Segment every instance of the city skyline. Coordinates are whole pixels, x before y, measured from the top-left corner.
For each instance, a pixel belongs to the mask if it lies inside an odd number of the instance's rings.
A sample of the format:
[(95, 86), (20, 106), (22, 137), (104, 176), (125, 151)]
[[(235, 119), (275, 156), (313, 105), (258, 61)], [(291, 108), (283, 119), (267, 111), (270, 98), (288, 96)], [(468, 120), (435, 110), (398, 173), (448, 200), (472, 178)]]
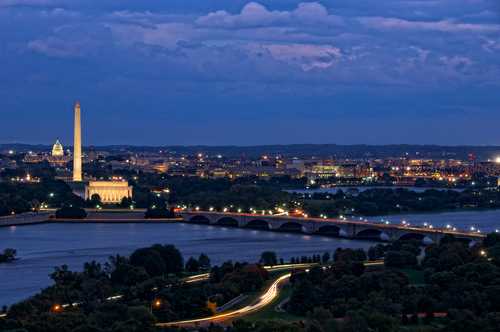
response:
[[(88, 145), (131, 144), (136, 145), (245, 145), (312, 143), (360, 144), (386, 144), (500, 145), (496, 127), (500, 120), (499, 103), (500, 43), (499, 4), (493, 0), (424, 2), (390, 1), (381, 6), (343, 1), (222, 1), (198, 3), (194, 1), (107, 1), (91, 6), (81, 1), (54, 0), (44, 1), (9, 0), (0, 3), (0, 60), (7, 65), (0, 75), (2, 121), (0, 125), (0, 143), (53, 143), (57, 137), (66, 145), (72, 141), (71, 111), (74, 100), (80, 100), (85, 109), (85, 122), (89, 124), (82, 133)], [(17, 34), (6, 33), (16, 28)]]

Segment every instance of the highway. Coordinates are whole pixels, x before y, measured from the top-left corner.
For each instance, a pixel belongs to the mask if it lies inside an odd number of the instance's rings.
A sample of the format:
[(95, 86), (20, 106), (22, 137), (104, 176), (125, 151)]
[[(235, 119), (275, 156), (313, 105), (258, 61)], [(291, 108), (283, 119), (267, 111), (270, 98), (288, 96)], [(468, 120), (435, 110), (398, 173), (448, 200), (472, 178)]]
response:
[[(263, 294), (259, 297), (255, 303), (236, 310), (229, 311), (216, 315), (207, 317), (163, 323), (157, 323), (156, 326), (161, 327), (174, 327), (172, 326), (183, 327), (207, 325), (211, 323), (218, 323), (239, 318), (263, 309), (274, 301), (279, 296), (280, 286), (287, 282), (291, 275), (291, 273), (287, 273), (277, 278)], [(291, 268), (309, 268), (317, 264), (288, 264), (284, 265), (271, 267), (267, 266), (265, 268), (269, 271), (289, 270)], [(365, 262), (365, 266), (380, 266), (385, 263), (381, 260), (379, 261)], [(198, 277), (201, 278), (202, 275), (191, 277), (192, 278)]]
[[(270, 272), (275, 272), (283, 270), (288, 270), (292, 268), (309, 268), (315, 265), (315, 263), (300, 263), (298, 264), (288, 264), (273, 266), (264, 266), (265, 269)], [(210, 274), (208, 273), (202, 273), (204, 274), (199, 274), (187, 277), (182, 279), (182, 282), (189, 283), (195, 283), (209, 280)], [(106, 301), (113, 301), (120, 300), (124, 296), (120, 294), (106, 298)], [(81, 304), (77, 302), (69, 304), (70, 303), (60, 305), (61, 308), (77, 307)], [(6, 318), (8, 314), (0, 314), (0, 318)]]
[(278, 298), (280, 286), (290, 279), (291, 273), (288, 273), (277, 278), (264, 293), (260, 296), (256, 302), (252, 304), (239, 309), (208, 317), (203, 318), (179, 321), (164, 323), (157, 323), (156, 327), (169, 327), (176, 326), (181, 327), (190, 326), (194, 326), (225, 321), (241, 317), (262, 309), (271, 303), (274, 299)]
[[(159, 327), (180, 326), (186, 326), (201, 325), (213, 322), (221, 322), (245, 316), (251, 313), (255, 312), (264, 308), (271, 303), (278, 297), (280, 286), (290, 279), (291, 273), (287, 273), (277, 278), (271, 285), (258, 299), (255, 303), (236, 310), (230, 311), (213, 316), (196, 319), (187, 320), (155, 324)], [(307, 269), (318, 264), (314, 263), (300, 263), (298, 264), (288, 264), (273, 266), (264, 266), (265, 269), (270, 272), (276, 272), (293, 269)], [(182, 281), (186, 283), (193, 283), (205, 281), (209, 279), (210, 275), (209, 273), (205, 273), (184, 278)], [(378, 266), (383, 265), (383, 261), (375, 261), (371, 262), (365, 262), (365, 266)], [(70, 307), (78, 307), (81, 303), (73, 303), (71, 304), (63, 304), (59, 307), (63, 309)], [(120, 294), (105, 299), (108, 301), (115, 301), (120, 299), (124, 296)], [(7, 314), (0, 314), (0, 318), (6, 318)]]

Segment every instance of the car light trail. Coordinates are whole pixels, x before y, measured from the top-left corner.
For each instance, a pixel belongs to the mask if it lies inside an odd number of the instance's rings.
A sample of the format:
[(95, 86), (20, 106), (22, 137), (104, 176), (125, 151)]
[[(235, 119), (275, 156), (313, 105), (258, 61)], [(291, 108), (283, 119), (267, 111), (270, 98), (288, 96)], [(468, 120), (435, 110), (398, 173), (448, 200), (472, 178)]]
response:
[(187, 325), (196, 325), (209, 322), (216, 322), (243, 316), (263, 308), (269, 304), (278, 296), (279, 292), (279, 286), (290, 278), (291, 274), (292, 273), (288, 273), (275, 280), (271, 286), (268, 289), (259, 299), (256, 303), (247, 306), (240, 309), (221, 314), (203, 318), (179, 321), (175, 322), (163, 323), (159, 323), (155, 325), (158, 327), (165, 327)]

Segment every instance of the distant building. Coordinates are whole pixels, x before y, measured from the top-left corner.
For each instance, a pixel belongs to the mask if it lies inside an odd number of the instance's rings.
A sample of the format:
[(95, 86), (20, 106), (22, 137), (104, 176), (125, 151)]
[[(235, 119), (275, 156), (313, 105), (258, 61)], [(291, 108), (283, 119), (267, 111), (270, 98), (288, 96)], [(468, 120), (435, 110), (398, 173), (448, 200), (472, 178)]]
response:
[(85, 199), (91, 199), (92, 196), (96, 194), (100, 197), (102, 203), (108, 204), (119, 203), (121, 202), (123, 198), (131, 198), (133, 193), (132, 185), (130, 187), (127, 181), (90, 181), (85, 188)]
[(62, 144), (58, 141), (60, 140), (56, 140), (56, 142), (53, 146), (51, 155), (53, 156), (51, 157), (63, 157), (64, 155), (64, 150)]

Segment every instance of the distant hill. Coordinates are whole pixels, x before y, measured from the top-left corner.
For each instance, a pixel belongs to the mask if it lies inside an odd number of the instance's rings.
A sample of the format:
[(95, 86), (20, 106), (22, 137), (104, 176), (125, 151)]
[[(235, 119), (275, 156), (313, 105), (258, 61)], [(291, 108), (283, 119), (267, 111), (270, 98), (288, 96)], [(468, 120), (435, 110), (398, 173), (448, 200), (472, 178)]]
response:
[[(500, 146), (450, 146), (428, 145), (411, 145), (407, 144), (395, 145), (347, 145), (325, 144), (294, 144), (291, 145), (232, 146), (143, 146), (121, 145), (101, 146), (91, 147), (96, 150), (104, 150), (116, 153), (131, 152), (156, 152), (161, 150), (183, 154), (190, 154), (202, 153), (210, 155), (220, 154), (226, 157), (258, 157), (264, 155), (281, 155), (289, 157), (308, 157), (312, 156), (323, 157), (350, 158), (376, 158), (409, 156), (413, 158), (448, 158), (467, 159), (471, 153), (479, 160), (485, 160), (500, 156)], [(42, 145), (16, 144), (0, 144), (0, 152), (12, 149), (19, 152), (36, 151), (49, 151), (52, 146)]]

